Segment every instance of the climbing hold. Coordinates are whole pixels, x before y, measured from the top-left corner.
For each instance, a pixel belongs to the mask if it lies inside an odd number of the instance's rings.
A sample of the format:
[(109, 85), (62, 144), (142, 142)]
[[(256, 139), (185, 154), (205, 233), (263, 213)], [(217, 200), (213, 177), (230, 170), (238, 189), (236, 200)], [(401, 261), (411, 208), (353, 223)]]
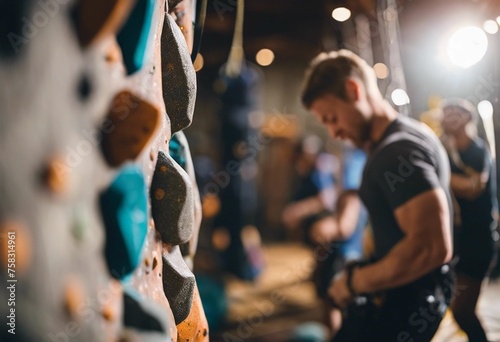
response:
[(123, 58), (125, 66), (129, 75), (141, 69), (147, 61), (148, 51), (149, 46), (148, 45), (155, 5), (155, 0), (138, 0), (129, 17), (117, 35), (117, 41), (121, 48), (123, 54)]
[(52, 157), (43, 167), (41, 171), (41, 181), (47, 190), (54, 194), (63, 194), (66, 190), (68, 186), (68, 179), (67, 174), (69, 173), (63, 159), (59, 157)]
[(111, 65), (115, 64), (116, 63), (120, 63), (121, 66), (124, 67), (122, 63), (123, 59), (121, 50), (117, 42), (115, 37), (109, 39), (106, 46), (104, 56), (105, 61)]
[(82, 102), (88, 99), (90, 96), (92, 92), (92, 85), (88, 75), (84, 74), (80, 77), (80, 79), (78, 85), (78, 92), (79, 98)]
[(186, 319), (191, 311), (194, 296), (195, 282), (195, 278), (193, 274), (186, 265), (183, 259), (178, 246), (174, 246), (170, 252), (165, 250), (162, 255), (163, 265), (163, 277), (162, 279), (164, 292), (169, 302), (177, 325)]
[(75, 24), (77, 33), (81, 46), (85, 47), (92, 43), (97, 41), (107, 36), (115, 34), (118, 29), (128, 16), (134, 2), (129, 0), (78, 0), (73, 17)]
[(186, 169), (187, 158), (186, 149), (190, 149), (187, 145), (187, 140), (184, 135), (182, 131), (173, 135), (172, 136), (169, 143), (169, 153), (176, 162), (184, 169)]
[[(30, 232), (24, 224), (19, 221), (7, 220), (0, 223), (0, 264), (2, 268), (6, 269), (8, 268), (15, 271), (16, 278), (20, 275), (24, 274), (29, 268), (32, 262), (32, 240)], [(13, 259), (15, 259), (15, 269), (11, 265), (9, 268), (9, 264), (13, 264)]]
[(159, 232), (163, 242), (173, 245), (178, 245), (189, 240), (193, 232), (194, 212), (193, 190), (189, 177), (183, 169), (168, 155), (161, 151), (158, 154), (156, 168), (153, 177), (150, 191), (152, 214), (155, 223), (155, 227)]
[(124, 310), (123, 319), (123, 323), (125, 327), (125, 335), (132, 337), (130, 341), (171, 341), (170, 330), (171, 323), (165, 310), (149, 299), (144, 297), (133, 289), (129, 287), (125, 287), (123, 297), (123, 306)]
[(127, 287), (124, 290), (124, 325), (127, 327), (132, 327), (144, 331), (156, 331), (165, 332), (168, 330), (165, 323), (167, 321), (167, 317), (163, 310), (154, 303), (143, 297), (137, 292), (131, 288)]
[(78, 310), (80, 310), (85, 300), (85, 292), (82, 281), (76, 276), (72, 276), (67, 279), (64, 296), (65, 303), (64, 301), (66, 311), (70, 316), (75, 317), (77, 314)]
[(122, 91), (115, 98), (106, 119), (109, 124), (103, 132), (101, 147), (104, 157), (109, 165), (115, 167), (120, 165), (127, 160), (134, 160), (141, 152), (154, 133), (159, 121), (160, 115), (159, 109), (150, 103), (138, 97), (127, 91)]
[(202, 216), (202, 211), (201, 202), (198, 189), (197, 188), (194, 167), (190, 152), (188, 141), (183, 131), (181, 131), (174, 134), (171, 138), (169, 145), (169, 153), (172, 157), (186, 172), (189, 176), (193, 185), (194, 205), (194, 219), (193, 232), (190, 240), (180, 246), (182, 254), (185, 258), (186, 263), (192, 270), (193, 258), (196, 252), (199, 232)]
[(110, 186), (100, 197), (100, 203), (101, 211), (106, 229), (105, 253), (109, 271), (114, 278), (121, 279), (132, 272), (139, 265), (142, 248), (147, 234), (147, 192), (143, 174), (139, 167), (132, 165), (124, 167)]
[(191, 124), (193, 116), (196, 96), (196, 75), (184, 37), (182, 33), (172, 17), (168, 13), (165, 17), (161, 40), (162, 59), (162, 73), (163, 97), (168, 115), (171, 122), (171, 130), (172, 134), (185, 128)]

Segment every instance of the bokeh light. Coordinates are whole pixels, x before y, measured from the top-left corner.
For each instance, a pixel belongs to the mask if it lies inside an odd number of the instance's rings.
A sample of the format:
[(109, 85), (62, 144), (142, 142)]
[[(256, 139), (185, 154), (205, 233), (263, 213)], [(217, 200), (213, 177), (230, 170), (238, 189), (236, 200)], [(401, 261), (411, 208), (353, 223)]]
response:
[(483, 120), (490, 119), (493, 117), (493, 106), (491, 102), (487, 100), (482, 100), (484, 101), (479, 102), (477, 107), (478, 109), (478, 111), (481, 116)]
[(335, 8), (332, 13), (332, 16), (336, 21), (343, 22), (347, 20), (351, 17), (351, 11), (348, 9), (344, 7), (337, 7), (339, 8)]
[(377, 78), (382, 79), (383, 79), (387, 78), (389, 74), (389, 70), (387, 67), (384, 63), (376, 63), (373, 67), (374, 70)]
[(410, 103), (410, 100), (405, 90), (398, 88), (393, 91), (391, 95), (391, 98), (394, 104), (398, 106), (402, 106)]
[(482, 119), (486, 135), (489, 145), (492, 156), (494, 158), (496, 157), (495, 138), (495, 131), (493, 117), (494, 110), (493, 106), (491, 102), (487, 100), (482, 100), (484, 101), (479, 102), (477, 106), (478, 111)]
[(198, 53), (193, 64), (193, 66), (196, 72), (200, 71), (203, 68), (204, 64), (204, 59), (200, 52)]
[(448, 43), (447, 50), (447, 54), (450, 61), (454, 64), (463, 68), (467, 68), (479, 62), (484, 56), (487, 50), (488, 44), (488, 40), (483, 30), (474, 26), (470, 26), (457, 30), (451, 37)]
[(271, 64), (274, 60), (275, 57), (273, 51), (272, 51), (269, 49), (261, 49), (256, 55), (256, 61), (259, 65), (263, 66), (267, 66)]
[(496, 34), (498, 31), (498, 25), (496, 21), (494, 20), (488, 20), (484, 22), (483, 27), (484, 31), (485, 31), (490, 34)]

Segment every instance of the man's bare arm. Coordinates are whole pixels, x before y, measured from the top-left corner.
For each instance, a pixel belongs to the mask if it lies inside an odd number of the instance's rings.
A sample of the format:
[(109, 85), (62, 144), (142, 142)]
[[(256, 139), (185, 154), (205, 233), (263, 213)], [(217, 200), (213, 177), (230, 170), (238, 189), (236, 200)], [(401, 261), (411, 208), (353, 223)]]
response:
[(404, 238), (398, 243), (393, 248), (384, 258), (373, 264), (354, 271), (352, 284), (356, 293), (367, 293), (401, 286), (412, 282), (452, 259), (452, 244), (449, 207), (446, 195), (443, 189), (434, 189), (425, 192), (411, 199), (396, 209), (395, 214), (398, 224), (405, 234)]
[(358, 195), (356, 191), (345, 191), (341, 196), (337, 208), (338, 212), (336, 216), (338, 221), (339, 233), (338, 239), (346, 239), (350, 237), (354, 232), (358, 222), (361, 208), (361, 202)]

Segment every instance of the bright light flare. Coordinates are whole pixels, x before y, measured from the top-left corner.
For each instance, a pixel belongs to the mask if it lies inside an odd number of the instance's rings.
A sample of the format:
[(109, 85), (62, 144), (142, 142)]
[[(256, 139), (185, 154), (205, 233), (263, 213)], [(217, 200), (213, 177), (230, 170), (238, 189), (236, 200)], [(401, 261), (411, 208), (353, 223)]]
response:
[(483, 100), (477, 106), (479, 114), (480, 114), (483, 120), (488, 120), (492, 118), (493, 116), (493, 106), (491, 102), (487, 100)]
[(488, 40), (486, 35), (482, 29), (474, 26), (470, 26), (458, 30), (453, 34), (448, 42), (447, 49), (447, 54), (450, 61), (454, 64), (463, 68), (467, 68), (479, 62), (484, 56), (487, 50), (488, 44)]
[(398, 106), (402, 106), (410, 103), (410, 100), (405, 90), (398, 88), (393, 91), (391, 95), (391, 98), (394, 104)]
[(337, 7), (339, 8), (335, 8), (332, 13), (332, 16), (336, 21), (343, 22), (347, 20), (351, 17), (351, 11), (348, 9), (344, 7)]
[(496, 155), (495, 142), (495, 133), (493, 117), (494, 110), (493, 106), (491, 102), (487, 100), (482, 100), (484, 101), (479, 102), (477, 106), (478, 111), (483, 121), (483, 125), (485, 129), (486, 137), (488, 141), (490, 148), (493, 159)]

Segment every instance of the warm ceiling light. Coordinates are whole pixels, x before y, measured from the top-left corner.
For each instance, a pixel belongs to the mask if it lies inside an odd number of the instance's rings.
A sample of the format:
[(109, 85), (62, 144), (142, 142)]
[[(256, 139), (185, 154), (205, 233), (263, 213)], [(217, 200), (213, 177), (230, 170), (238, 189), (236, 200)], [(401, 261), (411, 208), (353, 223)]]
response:
[(485, 31), (490, 34), (494, 34), (498, 32), (498, 25), (496, 21), (494, 20), (488, 20), (484, 22), (483, 27), (484, 31)]
[(394, 104), (398, 106), (402, 106), (410, 103), (410, 100), (405, 90), (401, 89), (398, 88), (393, 91), (391, 95), (391, 98)]
[(377, 78), (382, 79), (384, 79), (388, 77), (389, 73), (389, 71), (386, 65), (382, 63), (376, 63), (373, 67), (374, 70)]
[(486, 35), (482, 29), (474, 26), (470, 26), (457, 30), (451, 37), (448, 43), (447, 50), (447, 54), (450, 61), (454, 64), (463, 68), (467, 68), (479, 62), (484, 56), (487, 50), (488, 44), (488, 40)]
[(344, 7), (337, 7), (339, 8), (335, 8), (332, 13), (332, 17), (336, 20), (340, 22), (343, 22), (350, 18), (351, 14), (351, 11), (348, 9)]
[(256, 55), (256, 60), (259, 65), (263, 66), (267, 66), (271, 64), (274, 60), (274, 53), (269, 49), (261, 49)]
[(498, 24), (499, 26), (500, 24), (500, 17), (499, 15), (496, 19), (496, 21)]
[(197, 72), (203, 68), (204, 64), (204, 59), (200, 52), (198, 53), (193, 64), (195, 71)]

